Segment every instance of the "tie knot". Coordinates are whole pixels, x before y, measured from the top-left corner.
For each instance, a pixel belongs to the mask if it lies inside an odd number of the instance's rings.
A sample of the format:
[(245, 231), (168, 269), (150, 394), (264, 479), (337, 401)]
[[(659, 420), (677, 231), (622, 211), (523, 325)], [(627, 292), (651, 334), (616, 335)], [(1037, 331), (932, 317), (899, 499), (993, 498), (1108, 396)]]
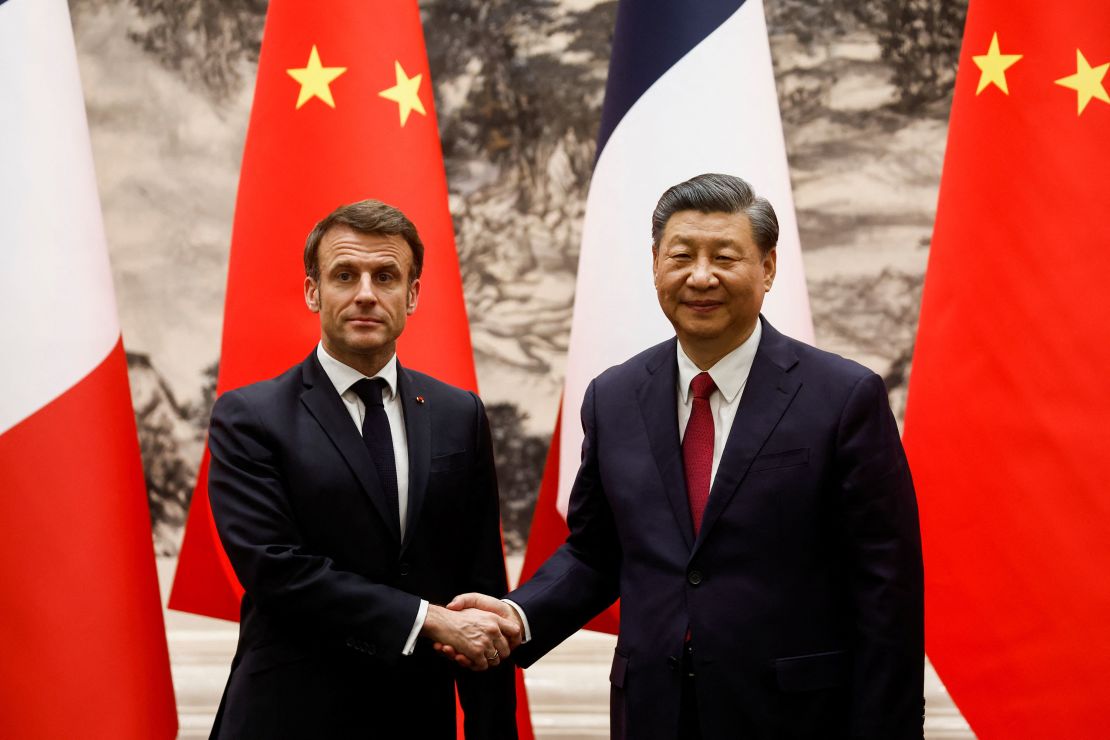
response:
[(706, 372), (701, 372), (691, 380), (691, 390), (695, 398), (700, 399), (708, 399), (715, 389), (716, 391), (716, 386), (711, 376)]
[(383, 393), (388, 384), (383, 378), (378, 377), (376, 378), (363, 378), (350, 387), (359, 397), (367, 407), (375, 406), (379, 407), (383, 407)]

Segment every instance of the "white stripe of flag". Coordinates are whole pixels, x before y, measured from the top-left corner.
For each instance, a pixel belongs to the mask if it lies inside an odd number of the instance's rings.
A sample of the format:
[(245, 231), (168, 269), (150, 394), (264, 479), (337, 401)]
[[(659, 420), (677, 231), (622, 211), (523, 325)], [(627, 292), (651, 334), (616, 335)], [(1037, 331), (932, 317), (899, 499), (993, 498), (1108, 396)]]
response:
[(603, 371), (674, 334), (658, 305), (651, 277), (650, 218), (659, 197), (668, 187), (707, 171), (739, 175), (772, 203), (779, 220), (778, 268), (774, 287), (764, 303), (764, 313), (779, 331), (812, 344), (813, 331), (762, 0), (747, 0), (737, 11), (653, 83), (615, 127), (597, 161), (588, 196), (567, 365), (561, 428), (558, 509), (565, 516), (571, 487), (579, 466), (582, 435), (579, 412), (587, 383)]
[(83, 98), (67, 5), (63, 0), (11, 0), (0, 5), (0, 164), (0, 244), (4, 265), (0, 272), (0, 343), (6, 359), (0, 363), (0, 435), (52, 401), (97, 367), (117, 344), (120, 333)]

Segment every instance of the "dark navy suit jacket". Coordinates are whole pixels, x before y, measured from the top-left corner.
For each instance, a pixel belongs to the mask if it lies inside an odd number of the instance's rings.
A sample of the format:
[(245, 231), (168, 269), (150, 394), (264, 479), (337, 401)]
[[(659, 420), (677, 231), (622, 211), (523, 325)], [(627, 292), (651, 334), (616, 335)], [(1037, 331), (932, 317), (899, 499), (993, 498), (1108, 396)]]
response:
[(680, 700), (680, 659), (688, 629), (693, 647), (698, 714), (704, 738), (867, 738), (875, 740), (921, 739), (923, 721), (923, 580), (917, 507), (911, 477), (882, 379), (862, 366), (783, 336), (763, 320), (763, 334), (711, 491), (701, 530), (695, 538), (686, 493), (676, 411), (676, 339), (664, 342), (603, 373), (588, 387), (581, 410), (585, 434), (581, 465), (570, 498), (568, 540), (527, 583), (509, 595), (528, 616), (533, 639), (513, 654), (526, 667), (620, 597), (621, 625), (611, 674), (612, 735), (640, 740), (677, 738)]
[(409, 512), (404, 540), (387, 504), (369, 454), (356, 427), (313, 351), (304, 362), (274, 379), (222, 394), (214, 408), (209, 436), (211, 505), (220, 538), (244, 590), (239, 643), (212, 736), (224, 738), (455, 737), (455, 685), (465, 710), (468, 738), (515, 738), (515, 688), (511, 666), (474, 675), (436, 654), (428, 641), (420, 638), (414, 655), (401, 655), (422, 598), (442, 604), (466, 590), (502, 594), (506, 585), (500, 537), (497, 490), (487, 418), (478, 396), (398, 366), (398, 388), (404, 411), (409, 457)]

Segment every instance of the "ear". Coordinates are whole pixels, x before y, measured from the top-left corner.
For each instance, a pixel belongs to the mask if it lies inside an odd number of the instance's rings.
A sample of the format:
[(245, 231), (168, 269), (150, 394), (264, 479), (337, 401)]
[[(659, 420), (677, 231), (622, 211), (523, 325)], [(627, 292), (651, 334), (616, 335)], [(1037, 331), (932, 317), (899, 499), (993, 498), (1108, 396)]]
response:
[(309, 310), (314, 313), (319, 313), (320, 309), (319, 292), (319, 288), (318, 283), (312, 278), (306, 275), (304, 283), (304, 295), (306, 304)]
[(653, 244), (651, 252), (652, 256), (652, 264), (653, 284), (657, 284), (657, 266), (658, 260), (659, 250), (658, 246)]
[(777, 260), (777, 247), (772, 247), (763, 257), (762, 262), (765, 275), (764, 279), (765, 293), (770, 291), (776, 274)]
[(412, 315), (416, 310), (420, 288), (420, 279), (418, 278), (413, 280), (408, 289), (407, 315)]

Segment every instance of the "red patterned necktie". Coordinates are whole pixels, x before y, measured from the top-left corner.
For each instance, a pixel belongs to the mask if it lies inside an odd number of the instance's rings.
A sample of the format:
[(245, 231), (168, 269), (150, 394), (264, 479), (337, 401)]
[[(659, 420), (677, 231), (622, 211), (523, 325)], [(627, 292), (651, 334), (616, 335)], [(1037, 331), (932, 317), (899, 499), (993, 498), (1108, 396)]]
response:
[(714, 443), (714, 425), (709, 398), (716, 389), (715, 383), (707, 372), (702, 372), (691, 380), (691, 392), (693, 396), (693, 406), (685, 431), (682, 444), (686, 483), (695, 535), (699, 532), (710, 489)]

